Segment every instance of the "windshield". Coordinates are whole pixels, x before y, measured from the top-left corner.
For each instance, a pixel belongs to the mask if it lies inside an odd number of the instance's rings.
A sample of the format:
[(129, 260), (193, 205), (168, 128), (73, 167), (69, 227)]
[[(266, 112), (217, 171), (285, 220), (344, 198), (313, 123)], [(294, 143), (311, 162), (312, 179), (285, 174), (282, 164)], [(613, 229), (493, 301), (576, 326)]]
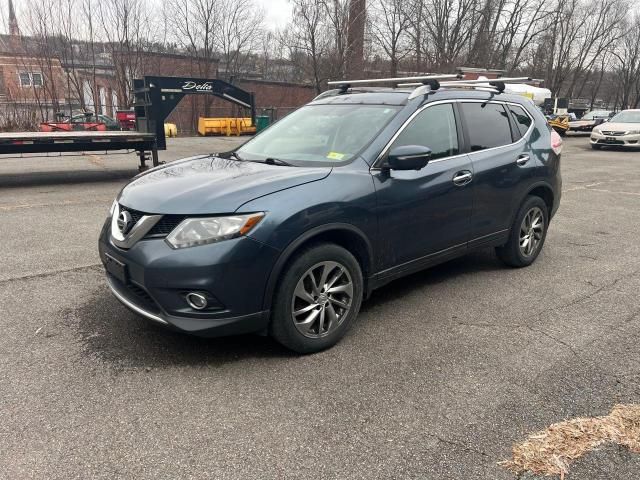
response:
[(636, 111), (623, 111), (611, 118), (610, 122), (615, 123), (640, 123), (640, 110)]
[(292, 113), (276, 123), (263, 133), (248, 142), (237, 151), (242, 159), (263, 161), (269, 158), (282, 160), (297, 165), (312, 163), (316, 165), (320, 163), (327, 164), (341, 163), (353, 159), (382, 130), (398, 111), (399, 107), (379, 105), (339, 105), (307, 105)]

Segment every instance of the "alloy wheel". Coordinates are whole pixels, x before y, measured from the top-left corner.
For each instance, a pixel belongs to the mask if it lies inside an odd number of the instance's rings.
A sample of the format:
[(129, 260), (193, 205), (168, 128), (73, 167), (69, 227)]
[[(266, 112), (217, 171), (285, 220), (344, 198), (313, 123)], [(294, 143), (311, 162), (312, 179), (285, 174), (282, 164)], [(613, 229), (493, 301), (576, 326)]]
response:
[(534, 207), (527, 212), (522, 221), (520, 229), (519, 246), (521, 254), (526, 257), (531, 257), (536, 253), (542, 240), (544, 232), (544, 216), (542, 210), (538, 207)]
[(294, 291), (291, 306), (292, 316), (295, 327), (303, 335), (310, 338), (318, 338), (326, 336), (337, 328), (344, 320), (351, 309), (354, 289), (350, 273), (342, 264), (332, 261), (325, 261), (316, 264), (307, 270), (299, 280)]

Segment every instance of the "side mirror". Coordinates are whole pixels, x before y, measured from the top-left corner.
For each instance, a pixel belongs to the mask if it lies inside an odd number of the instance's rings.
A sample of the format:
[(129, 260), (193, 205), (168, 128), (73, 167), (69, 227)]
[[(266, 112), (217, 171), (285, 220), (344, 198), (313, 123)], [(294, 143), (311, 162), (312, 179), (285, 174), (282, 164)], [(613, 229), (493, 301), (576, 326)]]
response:
[(393, 147), (388, 154), (388, 165), (391, 170), (419, 170), (425, 167), (431, 158), (431, 150), (427, 147), (416, 145)]

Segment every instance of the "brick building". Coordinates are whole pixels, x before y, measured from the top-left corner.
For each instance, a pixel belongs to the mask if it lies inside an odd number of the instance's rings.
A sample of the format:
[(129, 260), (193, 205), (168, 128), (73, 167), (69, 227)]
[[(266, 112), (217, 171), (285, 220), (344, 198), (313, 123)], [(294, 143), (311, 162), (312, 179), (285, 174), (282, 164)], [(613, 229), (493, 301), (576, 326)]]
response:
[[(111, 44), (91, 43), (56, 37), (41, 39), (21, 35), (11, 0), (9, 0), (9, 35), (0, 35), (0, 130), (37, 129), (40, 122), (54, 120), (59, 112), (70, 115), (88, 111), (115, 117), (116, 110), (130, 108), (132, 96), (130, 91), (133, 77), (148, 75), (165, 76), (189, 76), (201, 78), (217, 78), (220, 70), (219, 60), (215, 58), (204, 59), (194, 55), (161, 51), (126, 53), (119, 51)], [(254, 93), (258, 114), (266, 113), (276, 119), (314, 98), (314, 89), (308, 85), (254, 79), (261, 74), (257, 71), (247, 74), (247, 79), (235, 79), (233, 83), (246, 90)], [(199, 116), (248, 116), (248, 112), (212, 96), (186, 96), (167, 120), (176, 123), (180, 132), (195, 132)]]

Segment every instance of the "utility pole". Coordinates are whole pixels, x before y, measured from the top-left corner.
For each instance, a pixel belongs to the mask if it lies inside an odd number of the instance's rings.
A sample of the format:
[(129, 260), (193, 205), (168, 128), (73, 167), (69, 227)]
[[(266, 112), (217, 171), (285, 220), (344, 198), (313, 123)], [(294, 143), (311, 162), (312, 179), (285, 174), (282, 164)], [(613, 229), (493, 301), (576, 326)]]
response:
[(366, 16), (366, 0), (350, 0), (349, 5), (348, 30), (347, 35), (347, 77), (352, 79), (357, 78), (364, 78), (364, 36)]

